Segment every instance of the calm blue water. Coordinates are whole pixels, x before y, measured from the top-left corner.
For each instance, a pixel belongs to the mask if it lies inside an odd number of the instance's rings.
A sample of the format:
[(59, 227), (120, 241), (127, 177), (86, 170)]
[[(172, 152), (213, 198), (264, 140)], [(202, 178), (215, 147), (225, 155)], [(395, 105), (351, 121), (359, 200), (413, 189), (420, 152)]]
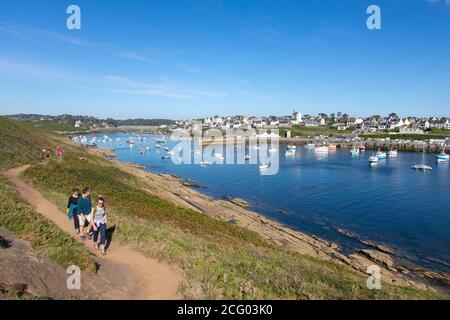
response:
[[(215, 165), (204, 167), (197, 165), (174, 165), (171, 160), (162, 160), (161, 156), (165, 154), (164, 150), (155, 149), (155, 136), (141, 135), (149, 140), (137, 144), (131, 150), (125, 142), (131, 135), (119, 134), (110, 136), (114, 142), (97, 142), (98, 146), (115, 148), (118, 160), (145, 165), (147, 170), (159, 173), (169, 173), (205, 184), (208, 188), (199, 190), (215, 198), (225, 195), (242, 198), (250, 201), (254, 210), (296, 229), (338, 243), (347, 253), (363, 246), (358, 241), (344, 236), (336, 231), (337, 227), (347, 230), (359, 237), (389, 246), (401, 253), (400, 262), (432, 268), (450, 273), (450, 164), (436, 164), (434, 153), (425, 155), (425, 162), (433, 167), (433, 172), (415, 172), (411, 166), (422, 162), (422, 153), (399, 153), (397, 157), (381, 161), (377, 167), (368, 167), (368, 157), (373, 154), (370, 150), (354, 158), (345, 150), (338, 150), (321, 159), (312, 150), (297, 147), (296, 156), (287, 158), (280, 152), (280, 168), (278, 174), (271, 176), (261, 175), (257, 165)], [(144, 155), (139, 154), (139, 148), (150, 146), (150, 150)], [(167, 140), (164, 145), (171, 147), (178, 142)], [(122, 138), (120, 145), (114, 141), (118, 137)]]

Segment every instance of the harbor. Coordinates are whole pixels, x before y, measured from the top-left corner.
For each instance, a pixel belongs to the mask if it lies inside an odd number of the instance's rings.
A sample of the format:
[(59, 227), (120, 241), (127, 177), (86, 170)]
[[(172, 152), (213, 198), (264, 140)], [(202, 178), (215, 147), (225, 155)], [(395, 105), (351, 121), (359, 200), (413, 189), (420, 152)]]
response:
[[(176, 176), (194, 187), (198, 185), (201, 192), (215, 199), (226, 197), (243, 199), (248, 202), (248, 208), (285, 225), (338, 244), (346, 254), (361, 248), (361, 242), (336, 231), (343, 228), (358, 238), (369, 239), (387, 246), (400, 253), (398, 258), (402, 263), (444, 272), (450, 272), (448, 250), (450, 239), (447, 231), (450, 225), (446, 211), (449, 182), (449, 162), (437, 163), (436, 153), (402, 152), (381, 152), (384, 156), (377, 155), (377, 166), (369, 166), (369, 159), (377, 153), (368, 149), (352, 155), (350, 143), (345, 147), (336, 141), (335, 146), (318, 149), (307, 144), (308, 140), (290, 141), (288, 145), (282, 142), (276, 152), (279, 156), (280, 170), (275, 176), (261, 176), (259, 165), (220, 165), (216, 164), (202, 165), (178, 165), (162, 158), (167, 152), (164, 148), (173, 148), (180, 142), (160, 135), (142, 135), (138, 137), (119, 133), (106, 139), (101, 136), (96, 140), (99, 147), (111, 148), (115, 151), (117, 159), (151, 172)], [(415, 172), (411, 167), (423, 162), (433, 167), (433, 172)], [(126, 142), (131, 136), (136, 145), (131, 149)], [(433, 240), (428, 237), (427, 228), (433, 228)], [(140, 149), (147, 150), (143, 155)]]

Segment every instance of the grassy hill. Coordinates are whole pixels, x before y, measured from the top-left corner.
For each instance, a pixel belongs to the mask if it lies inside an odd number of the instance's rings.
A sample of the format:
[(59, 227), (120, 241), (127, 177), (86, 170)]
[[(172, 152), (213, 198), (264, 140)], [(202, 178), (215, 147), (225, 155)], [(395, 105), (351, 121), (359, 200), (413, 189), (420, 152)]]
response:
[[(210, 217), (192, 210), (178, 207), (142, 190), (143, 182), (134, 176), (115, 167), (108, 161), (88, 154), (80, 147), (66, 145), (66, 153), (63, 160), (36, 165), (25, 171), (24, 178), (35, 186), (50, 200), (63, 209), (68, 194), (73, 187), (92, 186), (95, 195), (100, 193), (106, 196), (110, 223), (116, 225), (114, 239), (132, 244), (149, 256), (155, 257), (176, 265), (185, 272), (186, 280), (181, 289), (183, 295), (188, 298), (233, 299), (430, 299), (443, 297), (429, 292), (384, 284), (381, 290), (367, 290), (366, 277), (345, 266), (323, 261), (270, 245), (256, 233)], [(0, 130), (8, 129), (8, 139), (18, 144), (10, 143), (11, 152), (16, 153), (17, 165), (35, 158), (19, 154), (30, 151), (23, 147), (29, 138), (42, 145), (51, 144), (54, 137), (43, 136), (41, 132), (1, 119)], [(9, 227), (22, 225), (24, 216), (16, 217), (16, 212), (13, 205), (5, 208), (1, 207), (0, 225), (7, 219)], [(0, 190), (7, 197), (12, 197), (8, 192)], [(38, 232), (47, 233), (42, 227)], [(74, 256), (80, 253), (70, 252)], [(8, 165), (15, 165), (9, 160)]]
[(55, 143), (50, 140), (48, 135), (42, 131), (35, 128), (23, 122), (10, 120), (4, 117), (0, 117), (0, 169), (12, 168), (21, 164), (36, 164), (39, 160), (40, 151), (43, 149), (54, 150), (56, 146)]

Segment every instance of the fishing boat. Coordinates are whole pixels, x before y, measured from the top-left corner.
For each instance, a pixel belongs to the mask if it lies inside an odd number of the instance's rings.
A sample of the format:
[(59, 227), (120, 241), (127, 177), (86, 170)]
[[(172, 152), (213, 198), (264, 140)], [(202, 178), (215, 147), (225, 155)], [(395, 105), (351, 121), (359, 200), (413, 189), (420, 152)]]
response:
[(352, 148), (350, 151), (350, 153), (352, 156), (356, 156), (360, 154), (360, 150), (356, 148)]
[(375, 154), (374, 156), (378, 158), (378, 160), (384, 160), (388, 157), (387, 156), (386, 152), (384, 152), (380, 150), (378, 150)]
[(425, 147), (424, 147), (422, 155), (422, 163), (420, 164), (415, 165), (411, 167), (413, 169), (423, 171), (431, 171), (432, 169), (433, 168), (429, 166), (424, 163), (425, 161)]
[(446, 154), (445, 151), (442, 151), (442, 152), (436, 155), (437, 162), (439, 163), (444, 162), (448, 162), (450, 161), (450, 157), (449, 154)]
[(363, 145), (360, 145), (358, 148), (360, 152), (364, 152), (366, 149), (367, 148)]
[(286, 150), (296, 150), (296, 146), (294, 145), (287, 145), (286, 148)]
[(394, 149), (389, 151), (388, 152), (388, 157), (396, 157), (398, 155), (398, 151)]
[(211, 163), (207, 161), (201, 161), (200, 164), (200, 166), (207, 166), (211, 165)]
[(307, 149), (314, 149), (315, 148), (315, 144), (309, 143), (310, 144), (306, 144), (305, 147)]
[(317, 153), (328, 153), (329, 150), (327, 146), (317, 146), (319, 147), (315, 147), (314, 150)]

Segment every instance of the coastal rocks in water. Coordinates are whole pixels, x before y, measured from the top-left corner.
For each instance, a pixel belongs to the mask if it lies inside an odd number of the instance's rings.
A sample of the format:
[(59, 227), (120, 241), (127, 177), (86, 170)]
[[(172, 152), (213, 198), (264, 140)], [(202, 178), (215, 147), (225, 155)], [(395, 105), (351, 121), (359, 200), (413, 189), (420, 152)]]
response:
[(353, 234), (346, 230), (340, 228), (336, 228), (337, 231), (345, 236), (352, 238), (354, 238)]
[(239, 198), (234, 198), (229, 201), (239, 206), (245, 208), (249, 206), (249, 202), (243, 199)]
[(239, 198), (233, 198), (229, 196), (225, 195), (221, 197), (223, 198), (223, 199), (228, 201), (243, 208), (247, 208), (250, 205), (249, 202), (243, 199)]
[(390, 268), (394, 268), (394, 261), (391, 257), (391, 256), (385, 253), (382, 253), (378, 251), (374, 250), (367, 249), (364, 249), (360, 250), (360, 254), (361, 253), (373, 261), (384, 265)]
[(415, 269), (416, 272), (420, 274), (429, 279), (446, 284), (446, 285), (450, 286), (450, 275), (448, 274), (421, 269)]
[(145, 167), (146, 166), (142, 165), (136, 163), (130, 162), (132, 163), (127, 163), (128, 166), (140, 169), (145, 169)]
[(394, 255), (394, 252), (389, 248), (385, 246), (377, 244), (369, 240), (361, 240), (362, 243), (366, 245), (376, 249), (384, 253), (385, 253), (389, 254)]
[(183, 181), (182, 182), (183, 186), (194, 188), (208, 188), (208, 186), (199, 184), (192, 180), (188, 179)]

